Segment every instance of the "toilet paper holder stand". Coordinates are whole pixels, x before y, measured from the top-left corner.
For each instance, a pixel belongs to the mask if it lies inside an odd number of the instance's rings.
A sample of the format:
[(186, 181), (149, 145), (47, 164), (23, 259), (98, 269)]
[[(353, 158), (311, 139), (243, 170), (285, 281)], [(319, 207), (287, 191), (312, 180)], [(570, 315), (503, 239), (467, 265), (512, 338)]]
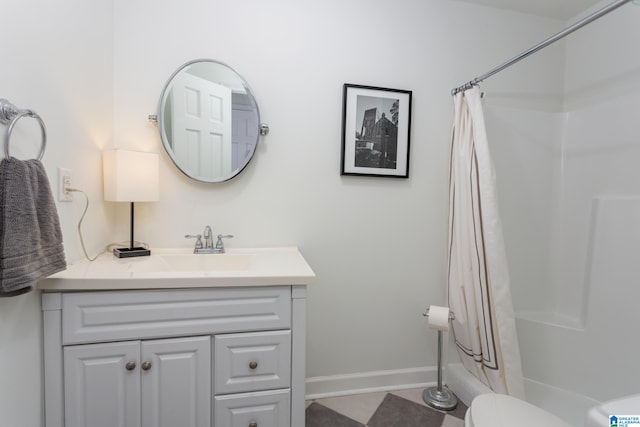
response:
[[(448, 411), (456, 408), (458, 401), (455, 395), (447, 389), (443, 388), (442, 371), (442, 363), (443, 331), (438, 330), (437, 377), (437, 386), (425, 389), (422, 396), (425, 403), (434, 408)], [(455, 316), (453, 312), (449, 310), (449, 321), (454, 320)], [(423, 316), (428, 318), (429, 314), (430, 308), (427, 308)]]

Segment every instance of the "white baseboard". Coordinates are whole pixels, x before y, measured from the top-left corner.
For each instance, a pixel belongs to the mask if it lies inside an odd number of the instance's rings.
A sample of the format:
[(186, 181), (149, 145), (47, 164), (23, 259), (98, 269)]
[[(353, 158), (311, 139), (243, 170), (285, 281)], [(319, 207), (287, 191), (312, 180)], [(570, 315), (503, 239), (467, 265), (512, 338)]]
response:
[(362, 373), (306, 378), (306, 400), (348, 395), (384, 391), (390, 391), (404, 389), (428, 387), (436, 385), (437, 381), (437, 367), (422, 367), (418, 368), (366, 372)]

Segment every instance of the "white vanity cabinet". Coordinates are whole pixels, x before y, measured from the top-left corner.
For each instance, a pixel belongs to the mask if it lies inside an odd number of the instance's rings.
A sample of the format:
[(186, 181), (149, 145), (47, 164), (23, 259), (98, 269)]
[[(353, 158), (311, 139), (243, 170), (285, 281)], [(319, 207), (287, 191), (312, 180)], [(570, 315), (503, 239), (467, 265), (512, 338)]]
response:
[(282, 285), (129, 290), (124, 283), (122, 289), (93, 291), (44, 289), (42, 296), (44, 333), (45, 427), (304, 427), (305, 285)]

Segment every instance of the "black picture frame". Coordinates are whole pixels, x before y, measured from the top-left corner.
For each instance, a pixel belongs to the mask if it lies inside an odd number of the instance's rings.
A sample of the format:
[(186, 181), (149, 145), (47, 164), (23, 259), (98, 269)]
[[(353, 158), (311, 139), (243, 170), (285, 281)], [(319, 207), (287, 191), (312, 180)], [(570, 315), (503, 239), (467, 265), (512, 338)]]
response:
[(341, 175), (350, 175), (401, 178), (409, 178), (410, 139), (412, 91), (351, 84), (343, 84), (343, 115), (342, 130)]

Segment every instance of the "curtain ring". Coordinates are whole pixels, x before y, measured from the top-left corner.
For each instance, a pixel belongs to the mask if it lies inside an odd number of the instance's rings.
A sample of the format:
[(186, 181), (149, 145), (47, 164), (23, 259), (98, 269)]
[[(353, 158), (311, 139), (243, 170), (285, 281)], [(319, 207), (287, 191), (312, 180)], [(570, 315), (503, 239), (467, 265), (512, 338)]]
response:
[(26, 116), (31, 117), (38, 120), (41, 130), (41, 136), (42, 138), (40, 150), (37, 159), (42, 160), (46, 147), (46, 128), (44, 122), (40, 116), (32, 110), (22, 110), (17, 113), (12, 119), (6, 131), (6, 137), (4, 147), (4, 154), (7, 159), (11, 158), (9, 147), (11, 134), (15, 125), (19, 119)]

